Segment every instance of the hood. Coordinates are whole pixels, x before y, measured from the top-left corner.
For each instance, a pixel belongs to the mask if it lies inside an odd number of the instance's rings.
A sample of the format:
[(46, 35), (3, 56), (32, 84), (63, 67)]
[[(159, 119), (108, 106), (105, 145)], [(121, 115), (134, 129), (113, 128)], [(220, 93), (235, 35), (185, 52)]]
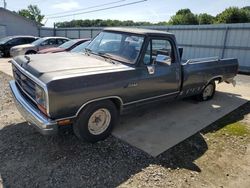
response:
[(33, 55), (17, 56), (14, 60), (25, 69), (36, 77), (38, 78), (44, 77), (48, 77), (45, 79), (55, 79), (59, 77), (63, 77), (67, 76), (71, 77), (75, 75), (90, 75), (94, 74), (112, 72), (121, 71), (125, 71), (134, 69), (134, 68), (124, 64), (120, 63), (115, 63), (115, 64), (105, 60), (104, 58), (92, 56), (88, 56), (84, 54), (76, 53), (63, 52), (61, 53), (57, 53), (39, 54)]
[(66, 49), (57, 47), (53, 47), (55, 48), (50, 48), (44, 49), (39, 51), (38, 54), (51, 53), (61, 52), (66, 51)]
[(18, 45), (11, 48), (13, 49), (26, 48), (31, 48), (36, 47), (34, 45), (30, 44), (24, 44), (22, 45)]

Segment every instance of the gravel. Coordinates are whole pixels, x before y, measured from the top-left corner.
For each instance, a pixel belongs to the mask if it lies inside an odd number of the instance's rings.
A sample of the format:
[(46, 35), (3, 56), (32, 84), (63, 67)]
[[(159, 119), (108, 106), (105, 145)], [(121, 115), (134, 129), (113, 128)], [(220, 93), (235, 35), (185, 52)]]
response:
[[(95, 144), (91, 144), (80, 141), (75, 137), (70, 129), (62, 131), (60, 134), (52, 137), (43, 136), (36, 132), (33, 127), (30, 127), (18, 113), (13, 102), (8, 85), (8, 81), (12, 78), (0, 72), (0, 185), (1, 188), (1, 181), (5, 187), (118, 187), (211, 187), (225, 185), (240, 178), (250, 176), (249, 168), (243, 168), (249, 160), (246, 156), (247, 149), (250, 142), (247, 136), (235, 137), (229, 135), (215, 136), (214, 132), (222, 128), (227, 123), (216, 122), (204, 130), (189, 138), (155, 158), (127, 144), (112, 136), (104, 141)], [(250, 104), (249, 102), (229, 115), (230, 120), (238, 121), (250, 112)], [(241, 181), (243, 186), (245, 181)], [(233, 161), (237, 159), (238, 163)]]

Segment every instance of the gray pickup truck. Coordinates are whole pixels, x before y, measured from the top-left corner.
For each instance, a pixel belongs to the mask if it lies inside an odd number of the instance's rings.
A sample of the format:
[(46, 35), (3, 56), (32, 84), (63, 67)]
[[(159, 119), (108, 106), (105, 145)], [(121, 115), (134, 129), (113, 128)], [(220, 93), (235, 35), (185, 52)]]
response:
[(117, 122), (120, 114), (129, 109), (134, 108), (144, 104), (159, 101), (169, 101), (191, 96), (196, 96), (199, 100), (204, 101), (211, 99), (214, 95), (215, 91), (215, 81), (228, 83), (232, 82), (237, 73), (238, 65), (237, 59), (219, 59), (214, 57), (181, 61), (181, 51), (177, 46), (175, 36), (170, 33), (152, 30), (123, 28), (107, 28), (97, 35), (87, 47), (85, 53), (64, 53), (40, 55), (29, 55), (16, 57), (12, 61), (14, 80), (9, 83), (17, 106), (20, 112), (29, 123), (37, 128), (43, 134), (48, 135), (53, 134), (58, 132), (59, 128), (68, 125), (72, 125), (74, 132), (78, 138), (91, 142), (95, 142), (106, 138), (111, 133), (112, 129)]

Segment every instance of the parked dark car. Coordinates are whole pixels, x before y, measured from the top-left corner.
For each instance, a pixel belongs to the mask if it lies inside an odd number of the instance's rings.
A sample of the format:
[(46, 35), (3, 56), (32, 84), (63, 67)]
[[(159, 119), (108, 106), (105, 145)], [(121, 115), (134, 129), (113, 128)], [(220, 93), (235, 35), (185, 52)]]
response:
[(38, 54), (52, 53), (56, 53), (60, 52), (69, 51), (85, 42), (91, 40), (89, 39), (73, 39), (75, 40), (71, 40), (67, 42), (66, 42), (61, 45), (57, 47), (44, 49), (39, 51), (38, 50)]
[(90, 42), (90, 41), (91, 40), (87, 41), (77, 46), (71, 50), (69, 51), (71, 52), (78, 53), (85, 52), (85, 48), (87, 47)]
[(118, 121), (119, 115), (125, 111), (149, 103), (164, 101), (169, 101), (194, 96), (201, 101), (211, 100), (215, 94), (216, 82), (234, 83), (233, 78), (236, 76), (238, 68), (238, 60), (232, 58), (220, 59), (217, 57), (208, 57), (196, 59), (182, 60), (178, 46), (174, 34), (162, 31), (149, 30), (130, 28), (106, 28), (94, 38), (87, 47), (85, 53), (71, 53), (18, 56), (12, 60), (14, 80), (10, 82), (10, 85), (17, 107), (26, 120), (36, 127), (41, 133), (47, 135), (57, 133), (60, 127), (67, 125), (73, 125), (73, 129), (76, 136), (81, 139), (93, 142), (105, 139), (111, 133), (112, 129)]
[(32, 36), (10, 36), (2, 38), (0, 40), (0, 58), (1, 56), (6, 57), (10, 56), (10, 49), (14, 46), (25, 44), (27, 44), (31, 43), (36, 40), (38, 39), (38, 37)]

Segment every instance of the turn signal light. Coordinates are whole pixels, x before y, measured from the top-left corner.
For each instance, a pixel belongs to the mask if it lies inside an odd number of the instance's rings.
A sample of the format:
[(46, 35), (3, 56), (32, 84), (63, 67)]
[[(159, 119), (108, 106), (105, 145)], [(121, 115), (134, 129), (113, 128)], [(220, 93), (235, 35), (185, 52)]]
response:
[(57, 124), (61, 126), (67, 125), (71, 124), (71, 121), (69, 120), (60, 120), (62, 121), (58, 121)]

